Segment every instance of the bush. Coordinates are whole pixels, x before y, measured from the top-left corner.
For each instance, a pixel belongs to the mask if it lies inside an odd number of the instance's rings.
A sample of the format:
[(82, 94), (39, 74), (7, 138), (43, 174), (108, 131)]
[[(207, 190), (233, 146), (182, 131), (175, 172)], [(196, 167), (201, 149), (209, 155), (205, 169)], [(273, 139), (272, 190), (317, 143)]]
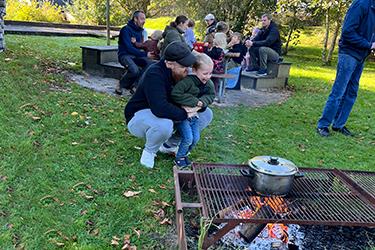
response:
[(60, 7), (57, 6), (48, 1), (42, 1), (32, 0), (28, 1), (18, 0), (7, 0), (7, 15), (4, 17), (8, 20), (29, 21), (56, 22), (63, 22), (64, 18)]

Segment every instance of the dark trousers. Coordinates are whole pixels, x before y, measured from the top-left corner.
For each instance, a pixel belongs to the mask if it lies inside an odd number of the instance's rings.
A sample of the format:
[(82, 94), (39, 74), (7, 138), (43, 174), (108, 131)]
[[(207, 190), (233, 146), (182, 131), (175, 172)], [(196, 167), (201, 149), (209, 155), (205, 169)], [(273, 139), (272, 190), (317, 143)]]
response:
[(251, 64), (253, 68), (267, 69), (267, 62), (271, 61), (272, 62), (277, 62), (279, 59), (279, 54), (274, 50), (268, 47), (251, 47), (249, 50)]
[(129, 55), (124, 55), (119, 58), (119, 60), (120, 64), (124, 66), (127, 70), (120, 80), (120, 87), (122, 88), (129, 89), (133, 88), (136, 84), (136, 83), (139, 78), (147, 68), (149, 65), (153, 63), (153, 61), (146, 57), (137, 57)]

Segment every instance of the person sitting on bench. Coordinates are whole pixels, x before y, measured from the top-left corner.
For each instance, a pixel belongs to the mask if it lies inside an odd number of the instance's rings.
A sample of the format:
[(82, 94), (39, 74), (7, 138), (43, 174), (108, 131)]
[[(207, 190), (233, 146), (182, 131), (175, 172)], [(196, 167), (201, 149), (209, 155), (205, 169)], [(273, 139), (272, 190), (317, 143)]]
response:
[[(135, 83), (142, 74), (147, 67), (153, 62), (154, 56), (151, 52), (146, 52), (136, 47), (132, 42), (133, 36), (138, 43), (143, 43), (143, 26), (145, 22), (146, 17), (144, 12), (138, 10), (133, 13), (132, 19), (128, 21), (127, 25), (120, 30), (118, 46), (118, 59), (121, 65), (127, 68), (127, 72), (123, 75), (119, 82), (118, 86), (116, 88), (115, 93), (121, 95), (123, 88), (130, 90), (132, 93), (134, 86), (135, 88)], [(142, 70), (139, 69), (140, 66)]]
[(249, 40), (245, 43), (249, 50), (250, 57), (251, 63), (251, 68), (247, 71), (256, 71), (258, 75), (263, 76), (267, 75), (267, 61), (278, 62), (281, 54), (281, 43), (280, 34), (277, 26), (272, 20), (272, 16), (269, 14), (264, 14), (261, 19), (262, 23), (262, 28), (254, 39), (253, 41)]

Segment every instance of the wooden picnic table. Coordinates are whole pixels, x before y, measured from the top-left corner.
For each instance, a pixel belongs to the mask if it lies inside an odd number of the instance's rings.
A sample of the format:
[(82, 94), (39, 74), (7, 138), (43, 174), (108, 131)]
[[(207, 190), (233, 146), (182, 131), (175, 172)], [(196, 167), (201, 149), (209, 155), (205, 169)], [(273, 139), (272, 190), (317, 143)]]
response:
[(224, 95), (226, 86), (225, 87), (227, 78), (228, 79), (232, 79), (236, 77), (236, 76), (232, 74), (229, 74), (225, 73), (227, 74), (212, 74), (211, 78), (215, 78), (218, 79), (219, 83), (219, 89), (217, 95), (219, 104), (220, 103), (222, 103), (224, 99)]

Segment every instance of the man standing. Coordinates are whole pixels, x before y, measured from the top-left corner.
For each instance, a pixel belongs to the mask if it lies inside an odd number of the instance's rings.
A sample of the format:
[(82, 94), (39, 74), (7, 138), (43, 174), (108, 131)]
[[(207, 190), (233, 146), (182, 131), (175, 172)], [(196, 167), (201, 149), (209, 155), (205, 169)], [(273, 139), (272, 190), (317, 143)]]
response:
[(269, 14), (264, 14), (261, 19), (262, 23), (262, 28), (251, 42), (251, 40), (246, 41), (245, 45), (249, 48), (250, 59), (251, 61), (251, 66), (248, 71), (256, 71), (258, 76), (259, 75), (263, 76), (267, 75), (267, 61), (277, 62), (281, 54), (281, 41), (279, 31), (277, 26), (272, 20), (272, 16)]
[(345, 125), (349, 116), (356, 99), (359, 86), (359, 82), (366, 57), (370, 54), (371, 49), (375, 49), (375, 0), (354, 0), (347, 13), (345, 18), (339, 43), (339, 51), (336, 78), (320, 119), (317, 125), (317, 133), (324, 137), (330, 136), (329, 126), (332, 126), (332, 130), (343, 134), (346, 136), (354, 135), (347, 129)]
[[(135, 11), (133, 14), (132, 19), (128, 21), (127, 25), (123, 27), (120, 31), (118, 45), (118, 59), (121, 65), (127, 68), (127, 72), (122, 76), (116, 89), (116, 93), (120, 95), (122, 94), (122, 89), (124, 88), (132, 91), (135, 83), (147, 67), (152, 63), (153, 55), (135, 47), (134, 43), (131, 42), (132, 38), (135, 38), (137, 43), (143, 43), (143, 28), (146, 18), (144, 11)], [(143, 70), (139, 70), (140, 66)]]
[[(201, 107), (191, 108), (181, 108), (172, 103), (171, 92), (174, 85), (180, 80), (187, 76), (188, 69), (197, 60), (191, 52), (185, 42), (173, 42), (166, 47), (164, 57), (158, 62), (149, 67), (140, 79), (138, 88), (127, 104), (124, 111), (128, 129), (131, 134), (137, 137), (144, 138), (146, 141), (140, 161), (141, 164), (149, 168), (153, 168), (155, 156), (162, 144), (168, 140), (172, 135), (174, 121), (181, 121), (186, 119), (191, 114), (198, 111)], [(199, 126), (201, 130), (209, 125), (212, 119), (212, 112), (208, 107), (204, 112), (200, 113)]]
[(5, 46), (4, 29), (4, 17), (6, 14), (6, 1), (4, 0), (0, 0), (0, 52), (2, 52), (5, 50)]

